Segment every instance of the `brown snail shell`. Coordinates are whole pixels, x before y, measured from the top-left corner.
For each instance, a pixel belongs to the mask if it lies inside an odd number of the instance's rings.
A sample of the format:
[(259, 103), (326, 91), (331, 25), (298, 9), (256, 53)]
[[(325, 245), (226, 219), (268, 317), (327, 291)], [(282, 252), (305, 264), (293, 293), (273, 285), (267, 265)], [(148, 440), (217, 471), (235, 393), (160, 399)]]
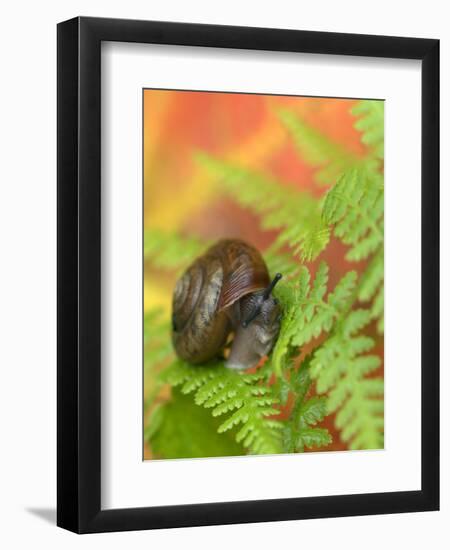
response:
[(271, 284), (267, 267), (260, 253), (252, 246), (239, 239), (228, 239), (219, 241), (193, 262), (177, 282), (174, 291), (172, 309), (172, 338), (175, 351), (179, 357), (193, 364), (199, 364), (220, 356), (231, 334), (235, 334), (227, 366), (234, 368), (248, 368), (258, 362), (260, 358), (269, 352), (279, 332), (280, 312), (278, 304), (269, 293), (282, 275), (278, 275)]

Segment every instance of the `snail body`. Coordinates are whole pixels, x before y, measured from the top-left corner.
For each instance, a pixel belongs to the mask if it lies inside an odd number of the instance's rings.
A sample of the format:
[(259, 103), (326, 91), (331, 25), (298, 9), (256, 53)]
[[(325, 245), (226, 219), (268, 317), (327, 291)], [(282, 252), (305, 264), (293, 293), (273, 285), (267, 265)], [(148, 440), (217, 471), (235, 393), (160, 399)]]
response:
[(172, 308), (172, 339), (175, 350), (179, 357), (193, 364), (200, 364), (220, 356), (233, 335), (230, 352), (225, 364), (229, 368), (246, 369), (256, 365), (262, 357), (268, 354), (276, 341), (280, 327), (281, 312), (277, 301), (271, 295), (271, 291), (281, 277), (278, 273), (271, 283), (265, 262), (259, 252), (252, 246), (239, 239), (226, 239), (217, 242), (191, 264), (177, 282), (174, 290)]

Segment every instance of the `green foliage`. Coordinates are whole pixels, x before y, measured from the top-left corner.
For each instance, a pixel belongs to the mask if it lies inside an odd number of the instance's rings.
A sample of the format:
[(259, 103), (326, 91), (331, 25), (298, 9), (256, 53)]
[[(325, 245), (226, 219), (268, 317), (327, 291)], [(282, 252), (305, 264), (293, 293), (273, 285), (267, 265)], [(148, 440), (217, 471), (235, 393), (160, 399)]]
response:
[(184, 268), (197, 256), (204, 252), (210, 243), (201, 240), (194, 237), (188, 237), (159, 230), (152, 229), (144, 231), (144, 258), (150, 261), (154, 267), (164, 269), (175, 269)]
[(358, 102), (352, 110), (352, 114), (359, 118), (355, 124), (355, 128), (362, 133), (361, 141), (370, 148), (372, 155), (380, 160), (384, 159), (384, 101), (363, 100)]
[(270, 386), (262, 384), (265, 378), (265, 371), (260, 371), (254, 374), (243, 374), (226, 368), (220, 363), (204, 366), (193, 366), (181, 360), (177, 360), (164, 371), (163, 379), (173, 387), (181, 386), (181, 394), (193, 393), (195, 403), (210, 410), (213, 417), (227, 415), (218, 428), (218, 433), (223, 433), (237, 426), (236, 441), (241, 444), (253, 454), (275, 454), (282, 452), (281, 439), (281, 431), (282, 425), (278, 420), (267, 418), (279, 415), (279, 410), (275, 408), (277, 401)]
[(345, 257), (349, 261), (360, 261), (370, 259), (369, 263), (362, 277), (358, 297), (361, 302), (372, 302), (371, 309), (371, 319), (377, 319), (377, 330), (382, 334), (384, 327), (384, 190), (379, 178), (368, 170), (358, 170), (354, 169), (343, 174), (334, 186), (328, 191), (323, 205), (322, 214), (324, 222), (334, 227), (334, 235), (349, 247)]
[(320, 337), (321, 333), (330, 331), (335, 321), (346, 307), (348, 299), (355, 287), (356, 273), (352, 271), (347, 273), (336, 286), (333, 293), (324, 298), (327, 290), (328, 275), (329, 267), (324, 261), (319, 265), (314, 282), (310, 284), (310, 272), (304, 265), (301, 269), (298, 281), (292, 281), (279, 284), (276, 294), (282, 304), (283, 312), (283, 321), (278, 339), (272, 354), (272, 362), (275, 373), (279, 375), (284, 371), (294, 351), (308, 343), (314, 338)]
[(286, 128), (290, 134), (301, 156), (310, 164), (318, 168), (315, 174), (316, 181), (321, 184), (329, 185), (335, 182), (337, 177), (341, 175), (344, 171), (357, 165), (359, 161), (357, 157), (338, 144), (334, 142), (306, 123), (296, 114), (286, 109), (279, 109), (278, 115), (281, 122)]
[[(317, 169), (316, 178), (330, 187), (322, 199), (249, 169), (197, 152), (195, 158), (213, 178), (219, 190), (258, 217), (262, 229), (278, 232), (275, 242), (264, 254), (271, 273), (280, 272), (285, 275), (275, 289), (283, 314), (279, 337), (266, 363), (253, 374), (234, 372), (219, 362), (194, 367), (174, 357), (170, 341), (170, 322), (155, 310), (146, 315), (144, 322), (144, 355), (146, 384), (156, 389), (147, 396), (145, 414), (149, 416), (145, 436), (155, 454), (162, 458), (191, 456), (226, 456), (245, 453), (268, 454), (326, 448), (331, 442), (331, 436), (323, 424), (326, 415), (333, 413), (340, 436), (353, 449), (381, 448), (383, 444), (383, 379), (376, 374), (382, 364), (376, 350), (373, 325), (382, 333), (384, 312), (384, 189), (382, 172), (384, 102), (361, 101), (352, 109), (362, 141), (367, 147), (367, 154), (357, 158), (285, 109), (279, 112), (280, 119), (294, 139), (299, 154)], [(153, 230), (145, 232), (145, 259), (158, 269), (182, 270), (211, 243)], [(327, 247), (331, 238), (339, 239), (346, 247), (345, 259), (357, 263), (358, 272), (350, 268), (333, 287), (329, 288), (329, 267), (323, 260), (314, 268), (301, 264), (316, 259)], [(165, 383), (171, 387), (172, 397), (167, 403), (154, 407), (154, 396)]]
[(377, 328), (379, 333), (383, 333), (384, 329), (384, 249), (382, 243), (378, 250), (371, 259), (361, 278), (359, 289), (358, 298), (361, 302), (370, 304), (370, 315), (372, 319), (377, 321)]
[(148, 423), (149, 428), (143, 437), (149, 442), (156, 458), (186, 458), (232, 456), (241, 455), (243, 451), (241, 446), (236, 443), (233, 432), (222, 434), (218, 433), (220, 421), (209, 414), (207, 410), (196, 405), (190, 396), (182, 394), (178, 389), (172, 389), (172, 399), (166, 403), (157, 407)]
[(322, 217), (325, 223), (334, 226), (334, 233), (342, 242), (350, 247), (346, 257), (349, 261), (362, 261), (379, 249), (383, 244), (383, 230), (384, 198), (383, 187), (379, 185), (378, 181), (367, 172), (360, 170), (352, 169), (342, 175), (326, 195), (322, 211)]
[(279, 119), (288, 131), (301, 157), (311, 165), (317, 168), (315, 179), (319, 184), (332, 185), (345, 172), (352, 169), (366, 169), (375, 173), (379, 170), (380, 162), (384, 157), (384, 101), (363, 100), (356, 103), (351, 112), (357, 119), (354, 126), (361, 134), (361, 140), (368, 148), (368, 153), (361, 158), (330, 139), (301, 119), (299, 115), (287, 109), (278, 110)]
[(366, 354), (374, 348), (374, 342), (372, 338), (360, 334), (360, 330), (370, 321), (370, 311), (361, 309), (357, 309), (350, 312), (337, 326), (333, 333), (314, 354), (311, 364), (310, 374), (317, 382), (317, 391), (327, 395), (327, 407), (330, 412), (338, 411), (336, 417), (336, 427), (341, 430), (341, 438), (345, 441), (350, 441), (350, 449), (367, 449), (383, 447), (383, 382), (381, 378), (367, 378), (366, 376), (378, 369), (381, 363), (379, 356)]
[(315, 258), (325, 248), (329, 241), (330, 233), (328, 227), (322, 221), (319, 201), (306, 191), (301, 192), (256, 172), (216, 159), (203, 153), (196, 153), (196, 159), (201, 165), (220, 182), (220, 189), (229, 195), (241, 205), (260, 216), (261, 227), (265, 230), (280, 230), (276, 242), (278, 249), (284, 245), (289, 245), (295, 255), (299, 255), (302, 261), (309, 261)]
[[(271, 357), (271, 364), (278, 377), (284, 379), (290, 376), (291, 381), (300, 380), (306, 387), (310, 377), (316, 381), (316, 391), (323, 396), (318, 403), (302, 403), (306, 392), (301, 386), (288, 388), (299, 396), (293, 409), (302, 413), (303, 407), (316, 409), (322, 402), (323, 411), (335, 412), (340, 409), (336, 417), (336, 425), (345, 441), (351, 441), (350, 448), (382, 448), (382, 431), (383, 419), (380, 415), (383, 405), (383, 387), (381, 378), (366, 379), (380, 366), (379, 356), (367, 354), (374, 348), (373, 338), (356, 334), (369, 323), (372, 317), (371, 309), (352, 309), (355, 299), (369, 289), (369, 284), (358, 284), (355, 271), (348, 272), (327, 296), (328, 266), (321, 262), (312, 285), (309, 270), (304, 266), (297, 281), (290, 281), (279, 286), (277, 297), (283, 305), (283, 321), (279, 337)], [(300, 373), (304, 372), (304, 378), (299, 378), (292, 365), (299, 349), (324, 333), (330, 334), (325, 340), (300, 367)], [(285, 428), (285, 443), (291, 449), (301, 434), (292, 428), (299, 423), (298, 419)], [(316, 437), (324, 446), (328, 437), (326, 433), (319, 432)], [(306, 429), (307, 418), (301, 426)], [(310, 446), (305, 441), (304, 446)]]
[(275, 294), (282, 304), (283, 318), (279, 336), (270, 359), (270, 365), (277, 377), (281, 400), (290, 393), (295, 396), (294, 406), (288, 423), (285, 424), (283, 443), (287, 452), (302, 452), (305, 447), (324, 447), (331, 443), (331, 436), (326, 429), (313, 426), (318, 422), (322, 421), (326, 414), (326, 397), (318, 397), (306, 398), (311, 382), (309, 367), (311, 357), (301, 363), (300, 369), (297, 365), (302, 347), (325, 332), (329, 332), (335, 324), (347, 311), (349, 301), (354, 294), (356, 278), (356, 272), (349, 272), (341, 279), (332, 292), (326, 297), (329, 267), (323, 261), (319, 266), (312, 285), (309, 270), (303, 266), (297, 279), (280, 283)]
[(316, 427), (325, 417), (327, 413), (326, 400), (324, 397), (316, 396), (306, 399), (307, 394), (311, 386), (311, 379), (309, 373), (309, 364), (310, 358), (304, 361), (299, 369), (292, 369), (288, 382), (286, 382), (290, 392), (295, 396), (295, 400), (289, 420), (285, 425), (283, 432), (283, 443), (286, 452), (303, 452), (305, 447), (310, 449), (315, 448), (325, 447), (333, 441), (327, 429)]

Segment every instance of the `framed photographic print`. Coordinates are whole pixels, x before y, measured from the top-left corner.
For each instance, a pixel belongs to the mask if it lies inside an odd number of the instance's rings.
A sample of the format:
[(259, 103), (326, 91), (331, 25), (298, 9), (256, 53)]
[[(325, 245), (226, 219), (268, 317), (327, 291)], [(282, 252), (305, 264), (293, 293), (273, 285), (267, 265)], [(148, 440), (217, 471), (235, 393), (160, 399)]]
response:
[(79, 533), (437, 510), (439, 502), (439, 40), (81, 17), (58, 24), (58, 525)]

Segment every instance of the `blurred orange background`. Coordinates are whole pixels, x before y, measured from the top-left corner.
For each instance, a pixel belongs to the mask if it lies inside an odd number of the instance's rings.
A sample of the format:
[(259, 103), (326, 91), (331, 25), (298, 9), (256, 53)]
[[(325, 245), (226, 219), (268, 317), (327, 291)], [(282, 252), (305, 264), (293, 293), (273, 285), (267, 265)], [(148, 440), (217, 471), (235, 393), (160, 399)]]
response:
[[(226, 93), (144, 90), (144, 227), (214, 239), (238, 236), (251, 242), (263, 250), (273, 240), (273, 235), (260, 233), (256, 217), (221, 195), (213, 177), (193, 159), (193, 152), (201, 150), (238, 165), (271, 175), (288, 185), (309, 190), (319, 195), (325, 192), (313, 182), (314, 169), (300, 158), (286, 130), (282, 126), (275, 112), (276, 107), (284, 106), (299, 114), (304, 121), (357, 155), (365, 153), (358, 133), (353, 127), (354, 119), (349, 112), (355, 101), (342, 99), (275, 96)], [(145, 282), (145, 302), (147, 307), (157, 305), (166, 307), (173, 283), (166, 274), (148, 273)]]

